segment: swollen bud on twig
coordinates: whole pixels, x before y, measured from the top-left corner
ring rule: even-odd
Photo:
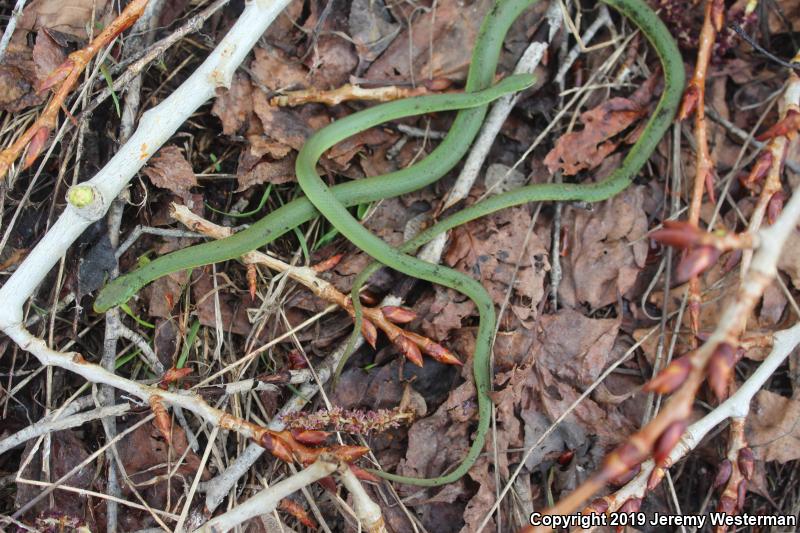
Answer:
[[[715,489],[725,485],[728,481],[732,473],[732,465],[730,460],[726,459],[721,462],[719,466],[714,480],[713,487]]]
[[[306,527],[317,531],[318,526],[310,517],[305,509],[300,504],[289,498],[284,498],[279,505],[279,509],[283,510],[291,515]]]
[[[749,189],[754,189],[756,184],[762,182],[768,174],[773,162],[773,156],[772,152],[767,150],[768,151],[762,151],[758,156],[756,161],[747,177],[739,180],[743,186]]]
[[[306,445],[319,445],[325,442],[329,434],[328,432],[316,430],[291,430],[291,436],[299,442]]]
[[[464,363],[455,356],[450,350],[439,344],[431,341],[432,342],[425,343],[424,349],[426,353],[434,359],[443,364],[462,366]]]
[[[681,121],[685,120],[694,113],[698,102],[700,91],[699,87],[692,81],[685,90],[678,114],[678,119]]]
[[[693,249],[681,260],[676,269],[676,283],[682,283],[698,275],[707,269],[715,263],[721,254],[721,251],[715,247],[710,245],[703,245]]]
[[[724,0],[712,0],[711,9],[711,20],[715,30],[718,33],[723,31],[724,27],[725,9],[725,5]]]
[[[171,418],[160,396],[154,395],[149,398],[149,404],[154,415],[154,419],[153,423],[169,445],[171,442]]]
[[[773,194],[768,202],[767,211],[767,219],[770,225],[774,224],[782,212],[783,210],[786,194],[781,190]]]
[[[707,380],[715,395],[718,401],[722,401],[727,397],[729,384],[731,379],[736,361],[736,350],[730,343],[720,343],[716,348],[709,361],[707,369],[708,376]]]
[[[746,479],[742,479],[737,487],[737,510],[740,514],[743,509],[746,502],[746,497],[748,482]]]
[[[330,451],[337,459],[349,463],[356,460],[369,453],[370,449],[369,447],[357,446],[350,446],[346,445],[342,446],[333,447]]]
[[[165,372],[160,382],[159,383],[159,387],[163,389],[167,388],[168,384],[175,382],[191,374],[193,370],[191,367],[184,367],[179,369],[173,366]]]
[[[385,318],[396,324],[405,324],[414,320],[417,316],[415,312],[408,308],[397,306],[384,306],[380,309]]]
[[[276,436],[272,435],[269,431],[265,431],[261,436],[259,443],[263,448],[277,458],[287,463],[293,463],[293,456],[290,448],[284,441]]]
[[[651,472],[648,478],[647,487],[647,492],[652,492],[660,483],[665,475],[665,468],[655,467]]]
[[[42,152],[49,137],[50,133],[50,129],[42,125],[36,132],[31,139],[26,156],[21,169],[24,170],[31,166]]]
[[[625,485],[640,473],[641,469],[641,464],[636,464],[628,470],[612,479],[609,482],[612,486],[621,487]]]
[[[755,468],[755,457],[752,449],[748,447],[744,447],[739,451],[737,459],[737,465],[744,478],[751,481]]]
[[[786,116],[763,133],[756,137],[757,140],[762,142],[776,137],[781,137],[799,129],[800,129],[800,111],[794,108],[790,108],[787,112]]]
[[[654,392],[660,394],[669,394],[678,389],[685,381],[689,374],[691,367],[691,354],[685,354],[671,362],[652,379],[644,385],[643,390],[647,392]]]
[[[629,514],[636,513],[640,510],[642,502],[642,498],[630,498],[621,506],[617,512],[621,514]],[[617,526],[616,531],[620,533],[625,530],[625,526]]]
[[[361,332],[365,340],[373,349],[376,347],[377,339],[377,331],[375,326],[370,320],[363,318],[361,328]]]
[[[381,479],[375,475],[355,465],[349,464],[350,469],[357,478],[363,481],[368,481],[376,483],[380,483]]]
[[[700,240],[702,232],[695,224],[688,222],[672,220],[664,220],[662,224],[662,229],[656,230],[650,233],[650,238],[666,245],[678,248],[688,248],[693,246]]]
[[[591,514],[589,513],[604,514],[609,508],[609,502],[604,498],[599,498],[592,501],[582,514]]]
[[[341,260],[344,256],[344,254],[336,254],[316,264],[311,267],[315,272],[320,273],[325,272],[333,268],[338,265]]]
[[[424,366],[421,352],[418,346],[404,334],[398,334],[393,340],[393,342],[400,352],[411,362],[420,367]]]
[[[251,302],[254,302],[255,300],[257,288],[257,273],[255,264],[247,264],[246,278],[248,286],[248,290]]]
[[[670,423],[658,438],[654,444],[653,455],[654,460],[657,466],[664,466],[666,461],[674,447],[678,443],[686,429],[687,423],[681,420]]]
[[[431,91],[443,91],[449,88],[452,84],[452,80],[445,78],[441,77],[437,77],[430,80],[424,80],[423,83],[426,88]]]

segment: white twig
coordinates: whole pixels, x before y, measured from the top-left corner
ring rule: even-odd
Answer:
[[[733,395],[704,417],[690,426],[682,438],[669,455],[668,464],[673,465],[693,450],[710,431],[729,418],[739,418],[747,416],[751,400],[786,358],[800,343],[800,322],[792,327],[773,334],[774,342],[772,351],[764,360],[758,368],[741,386]],[[655,465],[652,460],[647,460],[642,466],[640,473],[620,489],[613,494],[613,500],[610,504],[609,511],[615,511],[630,498],[642,498],[646,494],[648,481]]]
[[[9,43],[18,22],[18,20],[22,14],[26,1],[27,0],[17,0],[1,39],[0,40],[0,63],[3,60]]]
[[[283,498],[312,483],[330,475],[338,469],[349,470],[346,465],[340,465],[335,458],[323,455],[310,466],[294,475],[266,489],[227,512],[214,518],[195,531],[206,533],[215,533],[227,531],[251,518],[272,512]]]
[[[350,493],[353,499],[353,507],[357,517],[362,527],[369,533],[386,533],[386,528],[380,507],[372,501],[355,475],[348,467],[340,473],[339,478]]]
[[[490,150],[493,143],[506,119],[518,100],[518,94],[503,96],[492,107],[488,115],[456,181],[442,205],[439,211],[444,211],[467,197]],[[547,42],[534,42],[529,45],[518,62],[514,70],[514,74],[532,73],[540,63],[552,39],[559,28],[562,20],[557,2],[552,2],[547,15],[550,27]],[[549,15],[555,10],[555,16]]]
[[[146,161],[163,145],[191,114],[215,94],[216,87],[229,86],[235,70],[266,29],[290,0],[255,0],[247,4],[242,14],[225,37],[209,56],[185,82],[160,104],[143,115],[137,130],[100,172],[87,182],[72,188],[68,197],[72,199],[61,216],[0,290],[0,329],[4,331],[22,322],[22,305],[33,293],[51,269],[67,251],[69,247],[88,226],[103,216],[112,202]],[[75,196],[86,196],[87,202],[75,202]]]
[[[232,430],[247,438],[258,440],[265,430],[259,426],[237,418],[209,405],[198,395],[184,391],[176,392],[168,391],[152,386],[136,382],[115,374],[104,369],[99,365],[88,362],[77,352],[62,353],[49,348],[44,341],[34,336],[20,325],[7,327],[5,333],[24,350],[30,352],[44,365],[56,366],[75,373],[92,383],[110,385],[146,402],[155,397],[159,397],[167,404],[180,407],[191,412],[212,425],[218,425],[225,429]]]
[[[107,407],[99,408],[83,413],[77,414],[70,416],[46,420],[42,420],[23,429],[1,441],[0,442],[0,455],[11,449],[29,440],[51,432],[59,431],[79,426],[85,423],[99,418],[120,416],[129,411],[130,405],[127,403]]]
[[[584,34],[580,37],[580,42],[574,45],[561,65],[557,74],[553,80],[561,87],[564,86],[566,74],[580,54],[585,51],[584,44],[590,42],[601,28],[611,22],[610,14],[605,5],[601,6],[599,15],[586,30]],[[559,3],[555,2],[556,6]],[[578,38],[577,34],[575,37]]]

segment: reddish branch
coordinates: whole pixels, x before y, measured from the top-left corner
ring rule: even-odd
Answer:
[[[713,199],[713,179],[715,167],[711,157],[708,141],[708,131],[705,113],[705,89],[707,72],[717,34],[723,29],[725,5],[723,0],[707,0],[705,6],[705,14],[700,36],[694,74],[687,87],[679,114],[681,120],[687,119],[694,111],[695,116],[696,164],[696,173],[689,206],[688,221],[695,226],[699,225],[701,207],[704,187],[708,190],[709,197]],[[699,331],[700,294],[700,284],[696,275],[689,280],[689,315],[693,335]]]
[[[379,307],[363,307],[362,333],[366,341],[374,347],[377,341],[377,329],[381,330],[409,361],[422,367],[422,352],[444,364],[462,365],[463,363],[451,352],[441,345],[426,337],[403,329],[397,325],[410,322],[416,318],[416,314],[408,308],[391,306]],[[324,300],[339,306],[353,316],[353,307],[349,297],[340,291],[332,284],[318,277],[318,273],[334,267],[342,257],[334,256],[313,267],[295,267],[266,254],[254,251],[243,256],[244,262],[263,264],[274,270],[285,272],[293,279],[304,285],[314,294]],[[196,215],[184,206],[172,204],[172,216],[191,229],[217,239],[231,235],[231,230],[214,224]]]
[[[0,152],[0,180],[4,179],[10,168],[27,146],[28,151],[22,166],[23,170],[30,167],[43,150],[51,132],[55,129],[59,112],[67,98],[77,84],[89,61],[126,29],[133,25],[142,14],[149,0],[132,0],[114,21],[108,26],[86,47],[70,54],[66,61],[49,74],[38,89],[42,91],[58,86],[53,96],[37,120],[8,148]]]
[[[749,317],[766,289],[775,279],[777,261],[789,235],[794,232],[800,213],[800,196],[795,195],[775,223],[758,234],[746,233],[738,238],[722,236],[699,237],[699,230],[686,223],[667,224],[662,233],[666,240],[683,247],[702,245],[738,247],[749,242],[759,249],[745,275],[731,304],[726,307],[716,329],[702,346],[674,360],[645,386],[645,390],[672,395],[658,415],[609,455],[598,472],[546,513],[551,514],[570,514],[607,483],[639,469],[642,462],[652,457],[656,464],[646,486],[651,491],[663,478],[665,468],[670,466],[669,456],[685,430],[695,397],[705,379],[720,402],[728,397],[733,377],[733,370],[749,340],[743,338]],[[744,438],[744,417],[740,416],[732,419],[727,456],[721,464],[717,484],[724,487],[718,508],[728,513],[739,512],[744,504],[748,480],[753,473],[753,456]],[[796,109],[800,98],[800,78],[792,73],[784,95],[783,122],[791,109]],[[605,512],[615,500],[613,495],[594,502],[584,511]],[[634,510],[642,501],[637,497],[620,504],[620,509]],[[797,135],[797,128],[786,127],[781,130],[787,142]],[[523,531],[539,531],[531,526]],[[778,175],[776,185],[781,183]]]

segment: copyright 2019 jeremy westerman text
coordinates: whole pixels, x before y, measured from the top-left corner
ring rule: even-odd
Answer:
[[[641,526],[694,527],[701,528],[706,525],[735,527],[754,526],[763,526],[797,528],[798,517],[791,515],[753,515],[749,514],[733,515],[717,512],[701,515],[684,515],[657,513],[632,512],[628,513],[612,512],[601,514],[597,513],[560,515],[545,515],[535,512],[530,515],[530,525],[535,526],[543,526],[562,531],[586,529],[603,526],[619,527],[630,526],[634,527]]]

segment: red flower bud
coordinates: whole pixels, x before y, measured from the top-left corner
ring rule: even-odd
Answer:
[[[770,225],[774,224],[777,219],[783,211],[784,203],[787,195],[781,190],[773,194],[768,202],[767,211],[767,218]]]
[[[717,471],[713,485],[715,489],[725,485],[728,481],[732,473],[732,466],[731,462],[727,458],[720,463]]]
[[[34,134],[28,146],[28,150],[24,161],[22,167],[23,170],[31,166],[41,153],[45,146],[50,134],[50,129],[45,126],[41,126]]]
[[[393,342],[402,354],[411,362],[419,367],[423,366],[422,354],[418,346],[410,339],[406,335],[400,334],[393,339]]]
[[[339,460],[349,463],[358,459],[370,451],[369,447],[345,445],[343,446],[336,446],[331,448],[330,452]]]
[[[631,468],[627,471],[615,477],[609,481],[611,485],[618,487],[624,486],[636,476],[638,475],[641,470],[641,464],[636,464]]]
[[[688,85],[685,91],[683,97],[678,115],[678,119],[681,121],[686,120],[696,109],[699,97],[699,87],[693,82]]]
[[[344,256],[344,254],[336,254],[312,266],[312,268],[315,272],[320,273],[325,272],[337,266],[340,262]]]
[[[300,443],[308,445],[319,445],[325,442],[330,433],[318,430],[291,430],[291,435]]]
[[[265,431],[261,436],[259,443],[263,448],[279,459],[287,463],[293,463],[293,456],[291,450],[283,440],[275,436],[270,431]]]
[[[753,189],[757,183],[760,183],[766,177],[773,162],[773,154],[769,151],[763,151],[758,155],[757,159],[750,172],[745,178],[739,179],[743,186],[749,189]]]
[[[747,479],[742,479],[737,487],[737,510],[740,514],[743,509],[746,502],[746,498],[748,483]]]
[[[608,510],[609,506],[609,502],[604,498],[599,498],[592,501],[588,507],[584,510],[582,514],[596,513],[597,514],[604,514]]]
[[[284,498],[279,505],[280,509],[288,513],[298,520],[303,525],[311,529],[316,530],[318,526],[310,517],[305,509],[300,504],[289,498]]]
[[[404,324],[412,321],[418,316],[415,312],[408,308],[397,306],[385,306],[380,309],[381,311],[386,318],[390,321],[397,324]]]
[[[294,349],[289,352],[287,356],[289,368],[292,370],[302,369],[308,367],[308,362],[306,358],[299,350]]]
[[[557,459],[558,464],[561,466],[568,466],[572,460],[575,454],[574,450],[567,450],[562,452]]]
[[[696,247],[692,250],[681,260],[676,269],[676,283],[682,283],[698,275],[706,270],[716,262],[722,252],[714,246],[706,245]]]
[[[657,467],[652,470],[647,483],[647,491],[652,492],[659,485],[663,478],[665,474],[665,469]]]
[[[737,459],[737,464],[740,471],[746,480],[751,480],[755,469],[755,457],[751,448],[747,447],[740,449]]]
[[[717,346],[708,363],[707,371],[708,375],[707,380],[715,395],[718,401],[723,401],[727,396],[729,384],[731,379],[736,361],[736,351],[734,347],[727,343],[722,343]]]
[[[674,360],[657,374],[656,376],[644,385],[643,390],[647,392],[654,392],[660,394],[670,394],[683,384],[688,376],[691,366],[690,354],[686,354]]]
[[[366,319],[362,319],[362,323],[361,330],[363,336],[365,340],[373,349],[376,347],[377,339],[377,331],[374,325],[370,320]]]
[[[351,464],[348,465],[350,469],[355,475],[359,479],[364,481],[368,481],[376,483],[379,483],[381,479],[373,474],[357,466]]]
[[[701,232],[697,226],[691,223],[687,222],[672,220],[665,220],[662,224],[664,228],[651,232],[650,238],[666,245],[678,248],[688,248],[694,245],[700,238]]]
[[[431,342],[425,344],[425,352],[434,359],[443,364],[463,366],[463,362],[458,359],[453,353],[438,343]]]
[[[663,466],[668,458],[671,451],[679,441],[686,429],[687,423],[682,420],[671,422],[654,443],[653,456],[657,466]]]
[[[789,109],[785,117],[768,129],[768,130],[756,137],[757,140],[762,142],[772,138],[784,136],[800,128],[800,112],[796,109]]]

